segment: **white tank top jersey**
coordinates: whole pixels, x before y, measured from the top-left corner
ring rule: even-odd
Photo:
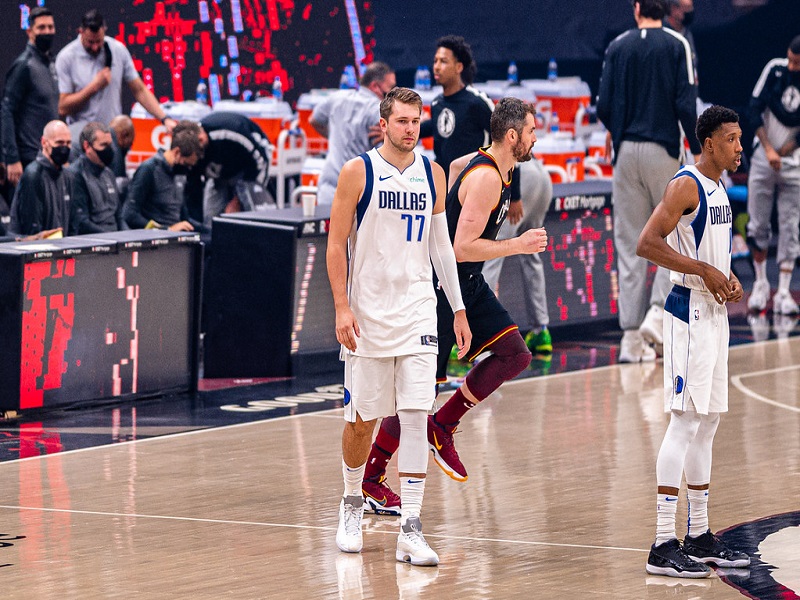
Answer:
[[[427,158],[415,153],[413,163],[401,172],[374,149],[360,156],[366,166],[366,185],[358,204],[349,240],[350,255],[348,284],[350,305],[360,327],[355,356],[385,357],[438,352],[436,306],[429,249],[430,222],[435,201],[435,189],[430,163]]]
[[[691,177],[697,184],[699,203],[694,211],[681,217],[676,227],[668,236],[666,240],[669,246],[681,254],[712,265],[728,277],[730,276],[732,233],[732,213],[726,190],[722,182],[715,182],[701,174],[694,165],[687,165],[680,169],[674,177]],[[670,270],[670,279],[675,284],[700,291],[709,292],[699,275],[690,275]]]

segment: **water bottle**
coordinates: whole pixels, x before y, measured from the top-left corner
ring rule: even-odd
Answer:
[[[418,66],[415,73],[414,82],[414,89],[419,90],[423,90],[424,80],[424,67]]]
[[[550,58],[548,64],[547,79],[550,81],[556,81],[558,77],[558,66],[555,58]]]
[[[550,127],[550,133],[557,133],[559,130],[559,119],[557,111],[553,111],[551,116]]]
[[[273,83],[272,90],[272,94],[275,100],[279,102],[283,100],[282,82],[279,76],[276,76]]]
[[[427,66],[423,66],[423,90],[431,90],[431,73]]]
[[[200,104],[208,105],[208,88],[206,83],[204,79],[200,79],[196,89],[196,101]]]
[[[349,87],[349,79],[348,75],[347,68],[345,67],[340,78],[340,83],[339,88],[342,89],[348,89]]]
[[[507,74],[507,80],[509,85],[518,85],[519,83],[518,74],[518,70],[515,61],[511,61],[509,64]]]
[[[357,89],[359,86],[358,76],[354,65],[347,65],[345,68],[347,73],[348,79],[348,87],[351,89]]]

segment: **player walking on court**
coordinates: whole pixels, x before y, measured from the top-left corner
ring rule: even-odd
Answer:
[[[543,228],[529,229],[510,239],[497,240],[496,236],[507,214],[510,201],[510,180],[516,162],[530,160],[535,137],[534,107],[515,98],[505,98],[498,103],[491,117],[491,145],[480,150],[461,173],[448,192],[446,204],[447,223],[458,263],[458,278],[473,336],[467,357],[470,361],[485,351],[492,353],[468,372],[463,384],[437,412],[428,418],[428,442],[436,462],[449,476],[458,481],[466,481],[468,476],[453,443],[453,433],[464,414],[495,391],[504,382],[514,378],[528,366],[532,357],[516,325],[485,281],[481,272],[484,261],[502,256],[542,252],[546,248],[547,234]],[[376,512],[396,514],[403,503],[385,482],[386,465],[397,447],[403,429],[396,418],[388,418],[383,421],[369,458],[363,490],[367,501]],[[453,345],[451,300],[445,289],[437,289],[438,345],[437,382],[445,381],[449,350]]]
[[[342,169],[332,205],[327,262],[336,313],[336,335],[343,348],[345,367],[345,426],[342,438],[344,493],[340,506],[336,544],[343,552],[360,552],[363,545],[361,522],[365,506],[361,486],[376,418],[396,414],[402,429],[398,462],[401,479],[402,512],[396,559],[418,565],[438,565],[439,557],[424,540],[420,518],[427,466],[426,418],[434,403],[437,344],[436,299],[433,285],[431,263],[456,314],[451,317],[453,336],[464,355],[472,341],[460,292],[455,258],[447,230],[444,201],[445,179],[442,168],[413,152],[418,140],[422,102],[418,94],[406,88],[394,88],[380,104],[380,122],[385,144],[347,162]]]
[[[741,568],[751,564],[747,554],[730,549],[710,531],[707,511],[712,459],[712,444],[722,413],[728,410],[728,354],[729,330],[726,301],[739,302],[743,295],[741,284],[731,270],[732,211],[721,177],[724,170],[735,171],[741,163],[741,131],[736,112],[723,107],[713,105],[699,117],[695,131],[703,151],[696,165],[682,167],[668,185],[663,198],[644,227],[638,242],[637,254],[669,270],[673,287],[666,300],[664,326],[664,364],[665,410],[670,412],[670,421],[657,458],[657,519],[656,540],[651,548],[646,567],[647,573],[685,578],[700,578],[710,576],[709,562],[721,567]],[[677,497],[684,474],[688,489],[689,511],[688,533],[681,546],[675,531]]]

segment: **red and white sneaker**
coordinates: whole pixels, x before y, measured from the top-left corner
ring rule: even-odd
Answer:
[[[379,515],[383,515],[400,516],[401,500],[399,496],[390,488],[386,482],[386,475],[384,474],[376,478],[362,480],[362,490],[366,503],[365,512],[373,512]]]
[[[460,459],[454,445],[453,439],[454,427],[451,432],[436,422],[433,416],[428,416],[428,438],[429,446],[436,464],[449,476],[456,481],[463,482],[468,479],[467,472]]]

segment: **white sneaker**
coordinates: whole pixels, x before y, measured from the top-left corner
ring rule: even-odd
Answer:
[[[423,535],[421,523],[419,517],[412,517],[407,520],[406,524],[401,526],[401,531],[398,537],[396,553],[396,559],[400,562],[408,562],[413,565],[420,566],[436,566],[439,562],[439,558],[436,552],[430,548]]]
[[[800,308],[793,298],[788,290],[779,290],[773,297],[773,314],[788,315],[800,313]]]
[[[656,353],[653,348],[645,344],[642,335],[639,330],[629,330],[624,332],[620,346],[620,351],[618,359],[618,363],[628,363],[651,362],[656,359]]]
[[[644,320],[639,328],[639,330],[645,342],[658,346],[663,346],[663,317],[664,309],[657,305],[652,305],[647,312]]]
[[[768,303],[771,290],[769,282],[766,280],[756,280],[748,300],[748,309],[755,311],[763,311]]]
[[[364,503],[363,496],[345,496],[340,503],[339,520],[336,537],[336,542],[337,546],[341,551],[355,553],[360,552],[363,546],[363,536],[361,527],[361,523],[364,512]]]

